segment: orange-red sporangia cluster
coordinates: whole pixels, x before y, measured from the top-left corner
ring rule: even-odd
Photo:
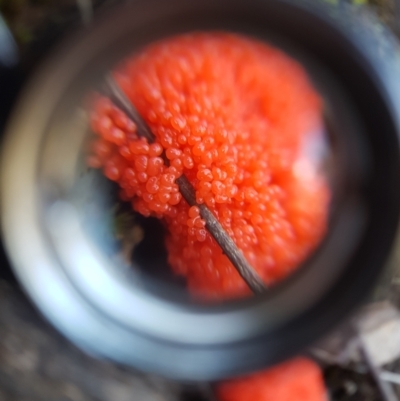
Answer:
[[[175,273],[186,276],[190,292],[207,299],[230,298],[249,294],[248,288],[206,229],[197,207],[190,207],[182,197],[175,180],[184,173],[196,190],[197,202],[206,204],[265,282],[269,284],[285,277],[297,267],[319,243],[326,229],[330,193],[324,177],[319,170],[317,145],[323,143],[322,101],[312,86],[303,67],[280,50],[255,40],[225,33],[194,33],[166,39],[150,45],[126,60],[113,72],[118,84],[151,128],[157,139],[154,143],[138,137],[135,124],[106,98],[97,96],[91,115],[91,127],[98,137],[92,142],[88,164],[95,168],[101,168],[109,179],[117,182],[121,188],[120,199],[131,202],[133,209],[145,216],[156,216],[164,220],[169,232],[166,242],[170,265]],[[168,160],[167,165],[161,156],[163,150]]]
[[[303,357],[298,357],[271,368],[242,378],[230,380],[219,384],[216,389],[217,395],[219,401],[328,401],[327,393],[325,387],[322,374],[318,365],[312,361]]]

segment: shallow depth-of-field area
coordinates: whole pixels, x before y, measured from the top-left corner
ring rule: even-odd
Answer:
[[[129,369],[117,367],[110,363],[96,360],[83,354],[47,325],[29,303],[5,267],[1,266],[0,282],[0,401],[72,400],[77,401],[178,400],[187,401],[191,400],[214,401],[210,385],[206,383],[183,387],[163,379],[143,375]],[[89,24],[94,13],[120,0],[0,0],[0,11],[14,34],[22,55],[21,66],[28,71],[40,58],[64,33],[72,25]],[[332,401],[378,401],[382,399],[369,363],[363,357],[353,357],[351,346],[347,347],[354,339],[352,334],[347,334],[345,327],[332,334],[332,338],[344,338],[342,348],[333,347],[330,354],[324,349],[320,352],[310,351],[324,369],[325,379]],[[358,7],[361,13],[368,9],[373,10],[396,34],[400,35],[400,5],[394,0],[324,0],[338,7]],[[400,244],[385,273],[370,300],[371,304],[387,300],[400,310]],[[384,365],[382,369],[393,374],[391,381],[399,381],[392,386],[400,401],[400,357]],[[141,234],[125,226],[129,220],[129,214],[126,221],[118,221],[117,226],[121,228],[121,235],[129,234],[125,247],[129,250]],[[400,329],[396,330],[396,317],[393,317],[394,330],[383,335],[399,335]],[[346,348],[345,355],[338,355]]]

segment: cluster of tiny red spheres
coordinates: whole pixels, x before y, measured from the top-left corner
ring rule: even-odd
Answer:
[[[325,231],[330,191],[310,151],[311,145],[322,140],[321,102],[300,65],[282,52],[263,43],[235,35],[219,33],[195,33],[172,38],[151,45],[127,60],[114,73],[116,80],[155,134],[157,140],[152,144],[137,135],[135,124],[105,97],[96,98],[91,117],[92,130],[99,136],[92,143],[88,164],[95,168],[102,168],[106,176],[120,185],[122,200],[131,202],[134,209],[145,216],[153,215],[164,219],[169,232],[166,242],[171,267],[178,274],[186,276],[191,292],[204,298],[227,298],[248,294],[248,288],[206,229],[197,207],[189,207],[181,195],[175,180],[184,173],[196,190],[196,201],[207,205],[264,281],[268,284],[284,277],[296,268],[318,244]],[[164,151],[169,163],[161,156]]]
[[[301,357],[297,357],[266,370],[247,376],[220,383],[216,388],[216,393],[219,401],[328,401],[327,392],[325,387],[321,370],[317,364],[311,360]]]

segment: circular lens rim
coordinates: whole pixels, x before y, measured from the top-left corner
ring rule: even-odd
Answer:
[[[344,30],[324,12],[307,6],[307,2],[275,1],[229,2],[229,10],[226,1],[193,1],[188,3],[177,0],[166,5],[163,1],[137,1],[123,7],[94,25],[90,32],[80,34],[51,58],[32,82],[15,113],[8,131],[8,140],[3,149],[2,188],[2,225],[7,248],[17,275],[32,300],[56,327],[79,346],[98,355],[178,379],[201,380],[215,379],[245,372],[278,362],[311,342],[336,323],[363,298],[374,282],[387,256],[395,235],[399,213],[400,193],[395,188],[400,179],[398,138],[400,113],[389,90],[394,74],[387,75],[390,59],[375,59],[356,34]],[[125,46],[116,46],[108,62],[98,57],[107,48],[110,52],[115,38],[124,38],[135,29],[143,34],[139,42],[157,39],[160,33],[152,28],[157,18],[177,18],[185,21],[190,29],[190,20],[194,18],[198,22],[207,15],[208,19],[202,26],[231,18],[234,26],[239,15],[246,22],[240,29],[252,30],[251,19],[256,20],[258,29],[263,18],[270,20],[271,11],[285,29],[293,29],[311,21],[325,30],[322,36],[331,43],[332,50],[346,55],[351,65],[366,77],[370,95],[381,108],[381,119],[386,116],[383,143],[378,149],[374,132],[368,129],[368,140],[373,151],[374,167],[364,192],[369,220],[364,232],[362,244],[354,247],[353,253],[342,274],[320,298],[286,322],[280,322],[273,327],[264,324],[261,332],[240,338],[204,343],[183,339],[179,341],[138,328],[130,327],[101,310],[74,282],[62,266],[63,262],[51,246],[38,218],[37,160],[43,141],[42,135],[53,117],[50,109],[45,110],[38,102],[38,94],[45,96],[48,106],[55,107],[71,82],[57,82],[57,73],[61,67],[72,77],[75,73],[88,75],[86,62],[101,61],[98,71],[105,71],[128,50]],[[266,311],[260,307],[255,314],[247,317],[262,316]],[[100,78],[98,74],[92,73],[88,85]],[[311,47],[315,45],[315,36],[308,39]],[[165,322],[160,321],[160,334],[165,328]],[[217,308],[214,314],[227,312]],[[205,313],[199,308],[197,318]],[[248,311],[245,306],[238,312]],[[178,27],[185,29],[185,22]],[[381,180],[380,189],[375,185]],[[35,127],[29,125],[34,120]]]

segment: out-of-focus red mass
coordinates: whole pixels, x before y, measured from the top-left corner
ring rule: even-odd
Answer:
[[[320,368],[311,360],[304,358],[296,358],[264,371],[259,372],[250,376],[221,383],[217,387],[217,396],[219,401],[326,401],[328,400]]]
[[[232,298],[249,294],[249,290],[226,256],[206,230],[197,207],[190,208],[181,195],[175,180],[184,173],[195,187],[197,202],[206,204],[266,283],[270,284],[285,277],[297,267],[319,243],[325,232],[330,192],[323,176],[319,171],[315,157],[310,150],[315,142],[322,142],[321,99],[311,85],[304,69],[295,61],[281,51],[264,43],[235,35],[222,33],[194,33],[167,39],[150,45],[127,59],[113,72],[117,82],[151,128],[157,139],[155,143],[149,144],[146,139],[138,138],[135,124],[106,98],[97,97],[91,115],[91,127],[97,135],[91,145],[90,166],[103,169],[105,176],[119,183],[121,200],[132,202],[133,209],[145,216],[156,216],[164,220],[169,232],[166,241],[169,263],[176,274],[186,276],[191,294],[207,299]],[[160,156],[164,150],[169,161],[168,166]]]

